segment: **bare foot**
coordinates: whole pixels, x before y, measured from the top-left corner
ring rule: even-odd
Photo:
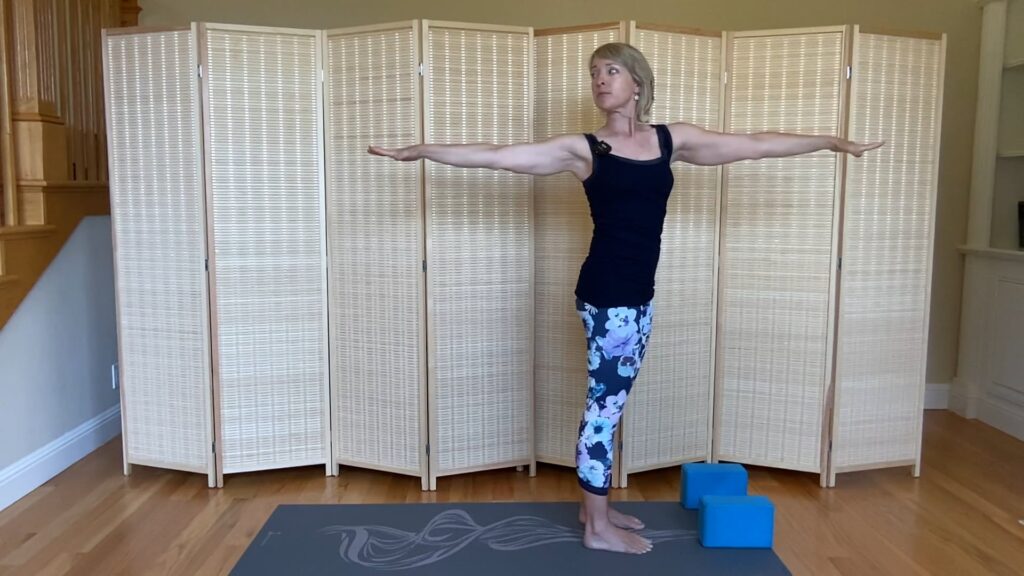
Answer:
[[[609,521],[615,526],[624,529],[638,530],[644,528],[644,523],[634,516],[621,513],[610,506],[608,512]],[[581,505],[579,513],[579,522],[586,525],[587,519],[587,513],[585,508]]]
[[[609,523],[600,527],[593,525],[587,525],[584,534],[583,542],[585,547],[592,549],[634,554],[641,554],[649,552],[653,547],[652,543],[647,539],[634,533],[619,528]]]

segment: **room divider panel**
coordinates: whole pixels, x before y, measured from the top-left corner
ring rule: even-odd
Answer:
[[[711,414],[713,382],[716,259],[721,168],[676,164],[672,167],[676,184],[669,201],[662,237],[662,249],[656,281],[655,314],[648,353],[623,417],[621,449],[621,486],[627,486],[627,474],[708,459],[711,453]],[[715,132],[722,130],[723,64],[723,33],[629,22],[629,41],[647,57],[655,77],[655,95],[651,123],[688,122]]]
[[[434,162],[425,164],[426,259],[429,375],[430,483],[433,489],[439,476],[505,466],[535,466],[533,422],[533,243],[532,178],[526,175],[480,169],[455,168]],[[424,141],[438,144],[484,142],[504,145],[533,139],[533,34],[530,28],[425,21],[423,25],[424,53]]]
[[[741,162],[726,167],[723,189],[716,388],[715,459],[825,473],[826,397],[829,389],[838,235],[840,163],[835,152],[822,151],[801,156]],[[772,131],[840,136],[844,107],[844,54],[847,37],[847,27],[736,33],[729,33],[726,131],[744,133]]]
[[[575,452],[587,391],[587,347],[582,323],[576,312],[574,291],[579,267],[587,255],[592,229],[588,204],[580,183],[574,175],[566,173],[535,179],[535,236],[536,305],[535,327],[536,447],[538,461],[575,467]],[[594,130],[604,121],[601,113],[592,103],[589,75],[589,56],[601,44],[625,40],[626,28],[621,22],[535,31],[536,68],[535,93],[535,137],[539,141],[563,134],[580,134]]]
[[[211,487],[217,484],[213,424],[209,305],[205,268],[206,250],[206,216],[201,155],[201,113],[198,96],[196,26],[152,31],[145,34],[105,31],[103,50],[114,263],[123,446],[125,474],[136,464],[208,474]]]
[[[394,147],[422,142],[420,71],[420,23],[410,22],[328,31],[325,35],[325,74],[328,238],[330,271],[331,380],[335,458],[337,463],[419,476],[427,489],[427,421],[426,334],[422,173],[418,163],[393,163],[367,154],[367,143]]]
[[[200,60],[205,78],[202,87],[210,261],[217,452],[220,474],[319,464],[332,470],[329,427],[326,276],[320,32],[206,24],[200,26]]]
[[[836,369],[836,392],[829,485],[835,486],[836,473],[872,468],[914,465],[914,475],[919,475],[924,398],[941,123],[945,38],[938,34],[909,36],[864,32],[857,26],[854,38],[850,129],[850,138],[860,141],[888,141],[884,147],[848,163],[844,207]]]
[[[668,208],[657,284],[655,332],[650,348],[623,417],[612,485],[625,486],[629,473],[707,458],[710,452],[710,403],[713,330],[714,269],[719,169],[676,166],[672,169],[677,182]],[[605,121],[590,99],[589,56],[601,44],[618,41],[634,43],[647,56],[656,78],[652,122],[690,121],[708,129],[720,129],[722,33],[621,22],[537,31],[535,44],[537,48],[536,131],[538,138],[594,131]],[[537,225],[537,357],[536,364],[538,460],[569,466],[575,465],[575,447],[587,389],[586,350],[582,327],[573,305],[576,276],[587,253],[592,226],[587,201],[579,182],[569,174],[536,179]]]

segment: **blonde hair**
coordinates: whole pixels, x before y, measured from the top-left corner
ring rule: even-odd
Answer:
[[[637,49],[629,44],[614,42],[599,46],[592,54],[590,60],[592,66],[595,59],[604,59],[616,62],[626,68],[639,88],[638,98],[636,102],[636,120],[640,122],[648,122],[654,97],[654,76],[646,57]]]

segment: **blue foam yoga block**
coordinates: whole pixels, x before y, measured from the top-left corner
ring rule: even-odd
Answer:
[[[740,464],[728,463],[683,463],[680,500],[681,505],[687,509],[698,509],[701,497],[708,495],[735,496],[743,496],[747,494],[748,475],[744,467]]]
[[[703,496],[699,510],[699,532],[701,544],[709,548],[771,548],[773,543],[774,507],[771,501],[763,496]]]

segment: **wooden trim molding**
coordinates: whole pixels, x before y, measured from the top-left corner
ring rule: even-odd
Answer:
[[[12,116],[13,121],[26,122],[39,122],[63,125],[65,120],[57,115],[32,112],[15,112]]]
[[[12,107],[18,113],[32,113],[48,116],[56,115],[60,102],[60,54],[59,45],[58,6],[56,2],[41,0],[10,0],[9,21],[11,59],[13,64],[12,87],[13,98]]]
[[[539,29],[534,31],[534,37],[573,33],[579,33],[604,30],[617,29],[621,26],[621,22],[607,22],[601,23],[563,27]]]
[[[939,32],[914,30],[906,30],[890,29],[880,26],[860,26],[860,32],[866,34],[876,34],[901,37],[930,40],[941,41],[943,37],[943,33]]]
[[[52,234],[56,231],[55,227],[47,225],[30,225],[28,226],[13,226],[0,228],[0,241],[23,240],[29,239],[44,238]]]
[[[3,192],[0,198],[0,226],[12,226],[18,224],[19,207],[18,202],[17,179],[15,172],[16,161],[13,135],[10,84],[11,73],[10,54],[8,49],[10,32],[7,18],[8,6],[7,0],[0,0],[0,170]],[[2,270],[2,261],[0,261],[0,270]]]
[[[644,30],[660,32],[666,32],[691,35],[700,36],[704,36],[716,38],[721,37],[722,31],[691,27],[667,25],[654,23],[636,22],[636,30]]]
[[[6,323],[84,217],[109,214],[109,193],[106,183],[81,183],[73,182],[45,183],[22,181],[20,189],[25,208],[32,208],[37,219],[46,223],[0,228],[0,251],[2,278],[18,280],[0,283],[0,328]]]
[[[123,27],[131,27],[138,26],[139,22],[139,15],[143,9],[138,4],[138,0],[121,0],[120,5],[120,25]]]

